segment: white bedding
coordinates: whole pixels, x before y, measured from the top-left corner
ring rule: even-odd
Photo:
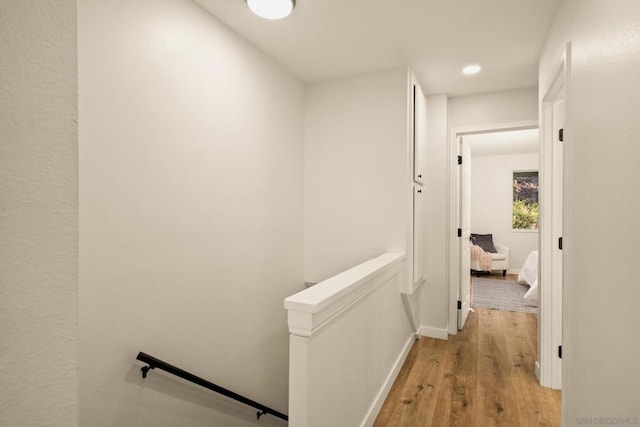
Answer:
[[[530,288],[524,296],[526,302],[531,305],[538,306],[538,251],[536,250],[530,253],[527,257],[517,279],[518,283],[530,285]]]

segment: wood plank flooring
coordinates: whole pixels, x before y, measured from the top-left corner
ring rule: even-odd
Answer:
[[[470,314],[463,331],[445,341],[422,337],[415,343],[380,412],[374,426],[560,426],[560,392],[542,387],[537,383],[534,372],[537,336],[536,332],[537,324],[536,315],[478,308]]]

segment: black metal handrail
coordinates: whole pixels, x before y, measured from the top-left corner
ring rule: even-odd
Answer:
[[[240,402],[258,409],[257,415],[257,419],[266,414],[270,414],[281,419],[288,421],[288,416],[267,406],[261,404],[227,389],[206,380],[149,355],[140,351],[135,359],[142,361],[148,365],[141,368],[142,377],[146,378],[147,374],[150,369],[160,369],[191,382]]]

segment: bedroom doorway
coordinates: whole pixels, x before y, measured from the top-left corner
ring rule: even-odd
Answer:
[[[550,209],[551,201],[544,198],[551,197],[552,191],[551,179],[553,138],[554,130],[552,123],[560,123],[560,118],[564,117],[566,106],[563,96],[563,80],[559,84],[556,78],[543,103],[543,115],[541,119],[544,125],[540,130],[540,159],[539,164],[541,197],[539,243],[538,279],[540,283],[539,290],[539,314],[537,324],[538,345],[536,354],[535,373],[540,385],[560,390],[562,364],[559,355],[559,347],[562,342],[562,303],[561,298],[564,280],[562,271],[556,257],[555,274],[560,276],[560,281],[554,286],[549,279],[545,282],[545,274],[551,275],[552,260],[548,259],[552,246],[560,242],[554,239],[551,226],[554,222],[554,215],[543,208]],[[538,128],[538,121],[528,121],[505,124],[450,129],[449,138],[449,223],[451,231],[449,249],[449,319],[448,334],[455,335],[458,331],[458,308],[461,295],[461,267],[460,263],[461,243],[459,235],[461,202],[460,202],[458,161],[459,151],[459,139],[476,135]],[[555,197],[562,199],[562,195],[557,190],[563,186],[556,183]],[[556,203],[555,218],[563,216],[557,210],[563,203]],[[567,72],[563,61],[563,67],[556,74],[564,76]],[[558,156],[556,152],[556,165],[563,165],[562,161],[558,164]],[[522,268],[512,264],[510,268]],[[473,212],[471,212],[472,223],[473,227]]]
[[[464,291],[461,287],[463,275],[461,273],[461,253],[463,244],[461,241],[462,233],[457,229],[461,228],[460,217],[462,207],[458,163],[458,156],[463,155],[460,151],[460,138],[468,140],[473,136],[479,136],[494,133],[502,133],[511,131],[532,130],[538,130],[538,121],[528,121],[497,125],[490,125],[467,128],[450,129],[449,144],[449,159],[450,163],[449,186],[449,222],[451,232],[449,250],[449,335],[455,335],[458,331],[458,307],[461,307]],[[552,340],[549,331],[541,329],[541,324],[548,324],[553,320],[548,313],[552,307],[544,307],[544,300],[539,303],[541,313],[536,323],[538,347],[536,353],[535,373],[541,385],[551,387],[541,380],[540,372],[550,368],[548,362],[553,356],[557,356],[557,352],[549,346],[542,347],[540,343]],[[523,267],[524,259],[518,260],[510,260],[509,270],[518,270]],[[542,173],[545,166],[541,150],[539,164],[541,184],[541,190],[544,191],[543,177]],[[544,214],[541,209],[540,227],[541,226],[540,234],[542,234],[543,218]],[[511,189],[513,184],[510,178],[504,185]],[[539,241],[535,232],[532,239]],[[473,227],[473,210],[471,216],[471,226]],[[543,263],[542,252],[541,253],[539,264]],[[510,210],[506,216],[511,216]],[[548,222],[552,221],[548,215]],[[510,217],[507,223],[511,224]],[[526,258],[527,254],[520,257]],[[561,305],[559,311],[561,316]]]
[[[468,264],[466,263],[467,255],[465,248],[469,248],[469,240],[473,225],[473,212],[468,211],[471,202],[463,200],[463,175],[465,162],[463,150],[466,141],[471,141],[475,138],[483,139],[489,153],[494,152],[507,144],[503,141],[496,141],[491,135],[498,135],[516,131],[537,131],[538,127],[537,121],[527,121],[501,125],[492,125],[450,130],[449,157],[450,161],[449,222],[452,231],[449,248],[449,294],[450,300],[448,333],[453,336],[463,327],[470,305],[470,278]],[[508,206],[503,212],[502,223],[508,227],[511,223],[511,210]],[[503,189],[511,190],[511,179],[506,179]],[[470,221],[469,227],[462,224],[464,212]],[[474,197],[472,189],[467,191],[465,196],[469,199]],[[467,158],[467,165],[471,164],[471,158]],[[473,187],[473,177],[469,180]],[[495,142],[487,142],[488,138]],[[470,155],[473,156],[473,148]],[[510,198],[507,194],[509,204]]]
[[[470,267],[472,271],[472,307],[532,314],[538,314],[537,272],[538,267],[539,159],[539,133],[537,128],[473,134],[462,137],[469,148],[469,162],[472,176],[470,189],[471,197],[465,198],[462,204],[470,214],[472,248],[471,252]],[[464,273],[464,267],[461,261],[461,279]],[[531,330],[537,336],[537,327]]]

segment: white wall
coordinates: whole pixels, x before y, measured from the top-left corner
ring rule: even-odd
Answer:
[[[448,108],[448,119],[450,128],[469,127],[532,120],[538,120],[537,97],[538,93],[536,87],[519,89],[466,96],[453,97],[449,99]]]
[[[427,219],[426,231],[427,273],[426,285],[422,289],[422,296],[421,325],[437,331],[446,331],[448,320],[448,287],[447,251],[449,236],[447,229],[447,211],[446,207],[448,203],[447,178],[448,169],[447,164],[448,127],[447,122],[447,95],[441,94],[428,96],[427,101],[428,120],[427,127],[428,136],[427,153],[427,177],[426,181]]]
[[[82,425],[228,426],[256,425],[255,411],[240,404],[228,403],[210,392],[155,371],[142,381],[135,355],[142,350],[286,413],[288,390],[288,336],[283,299],[303,288],[303,185],[303,87],[297,80],[190,1],[82,1],[79,8],[80,176],[80,394]],[[281,423],[266,415],[260,424]]]
[[[637,243],[640,239],[639,202],[634,186],[638,179],[637,160],[640,156],[640,117],[638,113],[640,62],[640,3],[634,0],[617,0],[609,3],[596,0],[564,0],[554,21],[540,61],[540,89],[542,94],[551,80],[566,42],[572,42],[572,56],[568,122],[566,128],[565,158],[566,164],[566,204],[564,234],[565,297],[563,358],[564,362],[563,391],[564,424],[573,426],[580,418],[629,417],[640,418],[638,407],[640,368],[637,362],[640,345],[640,318],[637,311],[640,300],[640,289],[637,285]]]
[[[77,380],[78,212],[76,25],[76,1],[58,0],[49,2],[13,0],[0,2],[0,149],[0,388],[0,426],[38,426],[43,425],[72,426],[78,424]]]
[[[305,281],[318,282],[385,252],[406,252],[408,220],[407,120],[407,70],[395,69],[348,78],[315,83],[308,87],[305,106],[305,244]]]
[[[510,248],[510,272],[517,272],[521,269],[525,259],[530,252],[538,249],[538,231],[512,231],[512,189],[513,171],[539,170],[538,154],[522,154],[478,156],[474,156],[472,150],[471,171],[472,175],[471,184],[471,232],[481,234],[492,233],[495,242],[499,242]]]

